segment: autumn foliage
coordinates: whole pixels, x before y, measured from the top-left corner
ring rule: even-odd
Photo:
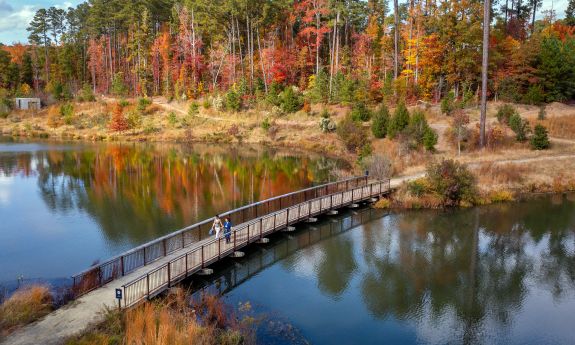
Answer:
[[[109,125],[110,130],[118,132],[121,132],[129,129],[129,125],[123,113],[123,108],[120,104],[116,104],[113,110],[113,114],[111,119]]]

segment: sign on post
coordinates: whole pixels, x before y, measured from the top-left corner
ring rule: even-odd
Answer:
[[[118,300],[118,306],[120,310],[121,308],[122,291],[122,289],[118,288],[117,288],[115,290],[116,299]]]

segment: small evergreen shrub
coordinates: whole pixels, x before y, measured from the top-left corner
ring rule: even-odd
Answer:
[[[388,136],[393,139],[398,134],[402,132],[409,125],[410,119],[410,115],[408,110],[404,102],[401,102],[397,107],[391,120],[388,127]]]
[[[66,103],[62,105],[61,104],[59,111],[61,117],[64,121],[65,124],[70,125],[73,123],[74,109],[73,105],[70,103]]]
[[[540,125],[536,125],[534,129],[534,132],[532,137],[531,138],[530,142],[532,149],[537,150],[542,150],[547,149],[550,147],[550,143],[547,130],[544,126]]]
[[[152,104],[152,101],[148,98],[139,98],[137,104],[137,110],[140,112],[144,112],[148,106]]]
[[[423,138],[423,145],[426,150],[430,152],[434,152],[435,150],[435,145],[437,145],[438,140],[438,136],[436,132],[430,127],[427,127],[424,133]]]
[[[542,88],[539,84],[534,85],[530,86],[527,92],[524,96],[523,99],[525,103],[533,105],[540,105],[545,99],[545,94]]]
[[[229,111],[238,112],[241,108],[241,98],[239,94],[235,91],[231,89],[227,92],[226,97],[226,109]]]
[[[366,122],[370,120],[371,116],[371,112],[363,102],[357,102],[353,107],[351,112],[350,115],[352,119],[352,120],[360,122]]]
[[[262,129],[265,129],[263,130],[267,131],[269,130],[271,126],[271,122],[270,122],[269,118],[266,117],[262,122],[261,125]]]
[[[511,105],[509,104],[505,104],[497,108],[498,109],[496,115],[497,119],[500,123],[508,125],[510,119],[512,115],[517,114],[517,113],[516,109]]]
[[[91,86],[87,83],[85,83],[82,88],[79,92],[77,98],[79,102],[94,102],[96,99]]]
[[[188,110],[188,115],[190,116],[194,116],[198,114],[199,112],[199,104],[196,102],[194,101],[190,103]]]
[[[298,91],[294,90],[294,87],[288,87],[283,91],[279,94],[280,102],[280,107],[284,113],[292,113],[302,109],[304,102],[302,95]]]
[[[169,111],[168,117],[167,117],[169,125],[173,127],[177,124],[177,114],[176,116],[175,112],[171,111],[170,113]]]
[[[377,138],[385,138],[388,130],[388,125],[390,121],[390,116],[388,108],[382,103],[374,115],[371,128],[373,135]]]
[[[521,118],[521,117],[518,113],[514,113],[509,119],[509,127],[513,130],[516,135],[516,140],[520,142],[523,142],[527,140],[527,135],[529,131],[529,125],[527,121]]]
[[[442,98],[440,105],[441,111],[443,114],[450,115],[455,108],[455,96],[454,94],[451,90],[446,96]]]

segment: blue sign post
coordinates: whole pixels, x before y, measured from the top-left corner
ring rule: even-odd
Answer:
[[[118,305],[120,311],[121,309],[121,305],[122,293],[122,289],[118,288],[115,289],[116,299],[118,299]]]

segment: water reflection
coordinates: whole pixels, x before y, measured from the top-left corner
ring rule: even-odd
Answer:
[[[271,149],[209,145],[79,144],[0,143],[0,217],[3,223],[0,235],[0,261],[3,269],[0,275],[0,282],[23,274],[28,277],[46,277],[65,276],[88,266],[96,259],[102,259],[182,227],[245,204],[305,187],[317,182],[333,180],[335,174],[348,168],[340,162],[319,156],[288,153]],[[77,263],[66,268],[66,261]],[[33,262],[40,263],[42,267],[33,267]]]
[[[292,238],[284,239],[261,253],[257,251],[241,267],[250,266],[250,260],[261,262],[269,254],[276,258],[268,263],[264,271],[252,270],[252,278],[247,277],[236,286],[225,283],[228,298],[233,301],[251,301],[263,310],[278,313],[293,322],[312,343],[379,343],[384,340],[399,343],[534,344],[547,343],[573,344],[575,333],[571,323],[575,316],[575,203],[572,195],[556,198],[543,197],[524,202],[448,212],[423,211],[402,213],[382,218],[371,211],[359,229],[342,233],[332,230],[346,227],[352,219],[344,216],[336,223],[325,223],[316,230],[303,231]],[[302,240],[317,235],[318,243]],[[283,250],[291,245],[300,249],[291,251]],[[333,236],[320,236],[324,232]]]

